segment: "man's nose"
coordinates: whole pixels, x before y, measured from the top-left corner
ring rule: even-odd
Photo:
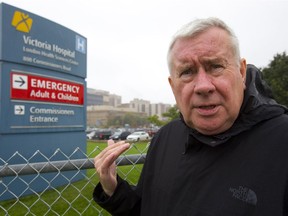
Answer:
[[[213,77],[206,72],[203,68],[200,68],[197,74],[196,79],[194,79],[194,92],[201,95],[206,95],[215,91],[215,87],[213,83]]]

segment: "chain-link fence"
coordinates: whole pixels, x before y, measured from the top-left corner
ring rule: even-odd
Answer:
[[[94,188],[98,182],[93,163],[93,158],[105,147],[105,143],[87,143],[87,153],[78,148],[70,155],[66,155],[61,149],[57,149],[53,155],[46,155],[39,151],[35,152],[29,157],[24,157],[21,153],[16,152],[4,161],[1,157],[0,160],[0,215],[33,215],[37,216],[42,215],[65,215],[69,216],[78,215],[110,215],[93,201],[92,194]],[[116,160],[118,174],[132,184],[137,184],[149,143],[131,144],[131,148]],[[53,159],[55,155],[61,154],[65,159],[60,161]],[[23,161],[23,163],[14,163],[15,159]],[[34,162],[36,157],[38,162]],[[74,158],[76,154],[78,158]]]

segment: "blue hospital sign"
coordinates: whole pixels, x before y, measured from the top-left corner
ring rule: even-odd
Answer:
[[[86,126],[85,94],[86,88],[86,60],[87,42],[86,38],[75,32],[65,27],[29,12],[8,5],[3,3],[0,8],[0,20],[2,24],[0,50],[0,68],[2,88],[2,93],[1,102],[0,117],[5,124],[0,124],[0,132],[11,133],[19,132],[23,133],[27,132],[52,131],[62,130],[63,131],[84,130]],[[35,116],[29,107],[40,107],[44,110],[69,110],[70,115],[48,114]],[[41,119],[44,121],[35,121],[35,119]],[[16,110],[13,114],[12,110]]]
[[[15,152],[28,160],[35,152],[39,152],[47,158],[54,161],[63,160],[63,156],[57,154],[50,158],[59,148],[64,155],[70,155],[77,149],[86,152],[86,73],[87,40],[84,36],[56,23],[34,14],[1,2],[0,7],[0,134],[0,166],[24,163],[20,158],[10,159]],[[49,178],[54,180],[47,185],[41,179],[42,173],[39,178],[31,175],[13,177],[13,181],[8,177],[1,178],[0,186],[0,200],[10,199],[31,193],[23,184],[23,180],[36,177],[28,186],[32,188],[36,187],[39,192],[50,187],[55,187],[68,183],[64,180],[73,177],[73,181],[77,181],[83,178],[82,171],[76,176],[76,171],[61,173],[64,178],[59,177],[57,173],[49,173]],[[84,155],[79,153],[72,156],[83,159]],[[43,157],[36,157],[37,162],[42,162]],[[1,183],[7,184],[9,188],[2,188]],[[7,192],[13,190],[13,195]]]

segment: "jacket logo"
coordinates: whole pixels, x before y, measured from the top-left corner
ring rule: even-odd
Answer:
[[[240,186],[237,188],[231,188],[228,190],[232,193],[232,197],[236,199],[240,200],[246,203],[256,206],[257,202],[257,197],[256,193],[252,190],[246,187]]]
[[[16,30],[27,33],[31,32],[30,31],[32,26],[33,20],[34,19],[30,18],[28,14],[25,14],[19,11],[15,11],[13,17],[11,24],[13,26],[17,29]]]

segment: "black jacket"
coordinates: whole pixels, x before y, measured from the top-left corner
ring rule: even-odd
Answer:
[[[238,118],[232,127],[224,133],[216,136],[205,136],[186,126],[181,118],[170,123],[162,128],[154,137],[151,143],[137,188],[130,187],[127,182],[119,178],[119,183],[113,196],[107,199],[104,195],[100,183],[94,190],[94,200],[114,215],[173,216],[288,216],[288,122],[287,109],[277,103],[272,99],[271,92],[261,78],[261,73],[253,65],[248,65],[246,87],[244,101]]]

